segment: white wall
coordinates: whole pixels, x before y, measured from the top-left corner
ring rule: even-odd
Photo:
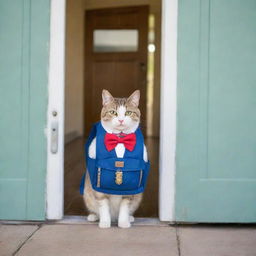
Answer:
[[[83,78],[84,80],[83,71],[83,60],[84,50],[83,46],[84,32],[84,26],[83,22],[84,18],[84,5],[83,0],[67,0],[66,5],[66,56],[65,93],[65,137],[70,139],[74,136],[78,136],[83,134]]]

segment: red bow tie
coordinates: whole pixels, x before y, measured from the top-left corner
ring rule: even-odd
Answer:
[[[118,136],[114,134],[106,133],[104,140],[105,145],[108,151],[110,151],[115,148],[118,143],[123,143],[126,149],[130,150],[128,151],[133,151],[134,148],[136,143],[136,138],[135,133],[127,134],[129,135],[121,134],[121,137],[118,137]]]

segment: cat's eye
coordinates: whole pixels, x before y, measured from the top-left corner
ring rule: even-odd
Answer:
[[[130,116],[132,113],[132,111],[126,111],[125,114],[126,116]]]
[[[113,115],[117,116],[117,112],[113,110],[112,110],[108,112],[112,115]]]

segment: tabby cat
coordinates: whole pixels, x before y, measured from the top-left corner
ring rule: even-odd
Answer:
[[[129,228],[134,220],[133,214],[139,206],[142,199],[142,193],[131,195],[114,195],[106,194],[93,190],[91,184],[88,172],[87,170],[84,192],[84,200],[90,214],[87,216],[88,221],[95,221],[99,220],[99,228],[109,228],[111,225],[111,221],[117,221],[120,228]],[[129,98],[115,98],[106,90],[102,90],[102,98],[101,123],[104,129],[109,133],[117,134],[121,132],[127,134],[135,132],[139,125],[140,121],[140,116],[141,114],[139,108],[140,91],[136,90]],[[96,139],[94,138],[89,147],[89,157],[95,159],[96,157]],[[125,150],[123,143],[118,143],[115,148],[116,154],[118,158],[123,158]],[[147,151],[144,144],[143,160],[147,162],[148,160]]]

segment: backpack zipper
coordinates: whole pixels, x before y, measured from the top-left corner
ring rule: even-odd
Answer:
[[[142,180],[143,172],[144,171],[140,170],[140,175],[138,188],[139,186],[140,188]]]
[[[98,167],[97,178],[97,187],[100,187],[100,183],[101,173],[101,169],[102,168]]]

